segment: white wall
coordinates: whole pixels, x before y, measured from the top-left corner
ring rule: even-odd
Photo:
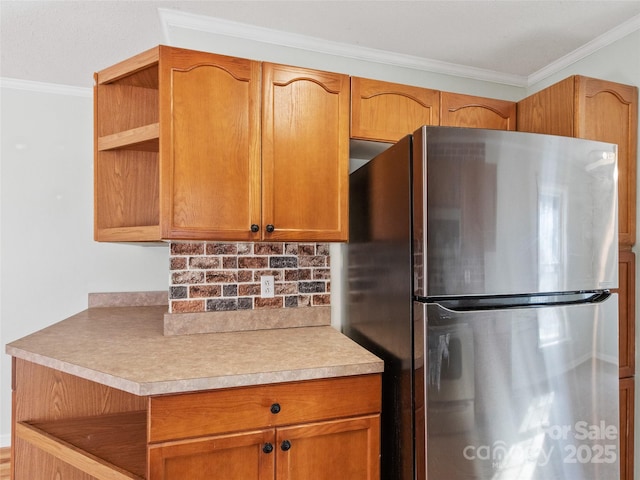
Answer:
[[[10,417],[11,397],[10,382],[11,360],[4,352],[5,344],[86,309],[88,292],[168,290],[168,247],[149,247],[97,243],[93,241],[93,103],[90,90],[60,89],[60,93],[51,93],[47,87],[38,91],[10,88],[4,81],[0,93],[1,110],[0,203],[0,346],[0,446],[10,445]]]
[[[215,25],[204,24],[193,27],[172,25],[165,30],[166,44],[174,46],[257,60],[298,66],[405,84],[425,87],[433,89],[510,100],[518,100],[524,96],[524,88],[492,81],[472,79],[473,69],[465,69],[466,77],[427,71],[420,66],[414,66],[401,59],[397,65],[383,64],[387,57],[380,57],[378,62],[375,54],[359,56],[348,49],[334,48],[329,53],[321,51],[322,47],[316,44],[309,45],[293,36],[283,36],[282,40],[294,46],[282,46],[255,39],[255,35],[245,39],[216,32]]]
[[[615,42],[595,52],[583,59],[569,66],[555,72],[547,78],[538,82],[527,89],[527,96],[572,75],[578,74],[636,86],[640,86],[640,30],[634,32]]]

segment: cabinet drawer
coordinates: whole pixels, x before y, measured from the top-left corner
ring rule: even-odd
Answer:
[[[305,422],[362,415],[381,412],[381,378],[379,374],[368,375],[233,388],[186,394],[151,397],[149,409],[149,441],[155,442],[228,432],[279,426]],[[272,408],[276,403],[280,410],[272,414]]]

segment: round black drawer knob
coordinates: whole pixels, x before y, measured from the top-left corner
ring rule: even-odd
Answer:
[[[273,405],[272,403],[270,410],[272,414],[277,414],[281,411],[281,407],[279,403],[274,403]]]
[[[291,448],[291,444],[290,441],[286,440],[282,442],[281,446],[281,450],[283,451],[287,451]]]
[[[252,224],[250,228],[251,230],[251,232],[256,233],[260,230],[259,225],[255,224]]]
[[[267,443],[263,445],[263,452],[267,454],[271,453],[274,449],[273,445],[271,443]]]
[[[270,224],[269,223],[266,227],[266,231],[269,233],[270,233],[274,232],[275,228],[274,225]]]

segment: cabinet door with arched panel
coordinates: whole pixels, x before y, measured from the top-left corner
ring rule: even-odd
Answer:
[[[516,130],[516,102],[447,92],[441,92],[440,115],[440,125],[447,126],[504,130]]]
[[[394,143],[406,135],[412,133],[422,125],[439,125],[439,91],[425,88],[357,77],[351,77],[351,138]]]

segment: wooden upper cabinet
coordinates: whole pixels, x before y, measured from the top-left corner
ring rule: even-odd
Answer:
[[[159,46],[97,73],[95,91],[95,209],[94,236],[97,241],[156,241],[166,239],[233,241],[285,240],[300,241],[345,241],[348,236],[349,81],[347,76],[170,47]]]
[[[157,241],[163,239],[251,239],[250,225],[260,220],[260,64],[252,61],[176,48],[160,46],[96,73],[95,100],[94,236],[97,241]]]
[[[160,66],[161,107],[160,114],[161,161],[162,237],[170,239],[203,239],[232,240],[251,239],[257,235],[249,227],[260,222],[260,63],[247,60],[179,49],[161,49]]]
[[[570,136],[618,144],[618,196],[619,244],[630,246],[636,242],[636,178],[638,111],[638,91],[637,87],[580,76],[572,76],[518,102],[518,130],[522,131]]]
[[[265,239],[277,241],[287,240],[346,241],[348,237],[348,174],[349,152],[349,76],[283,65],[263,63],[262,148],[262,225]]]
[[[445,126],[507,130],[516,130],[516,102],[447,92],[441,92],[440,102],[440,125]]]
[[[439,125],[439,92],[430,89],[362,78],[351,77],[351,138],[387,142],[395,142],[423,125]]]

